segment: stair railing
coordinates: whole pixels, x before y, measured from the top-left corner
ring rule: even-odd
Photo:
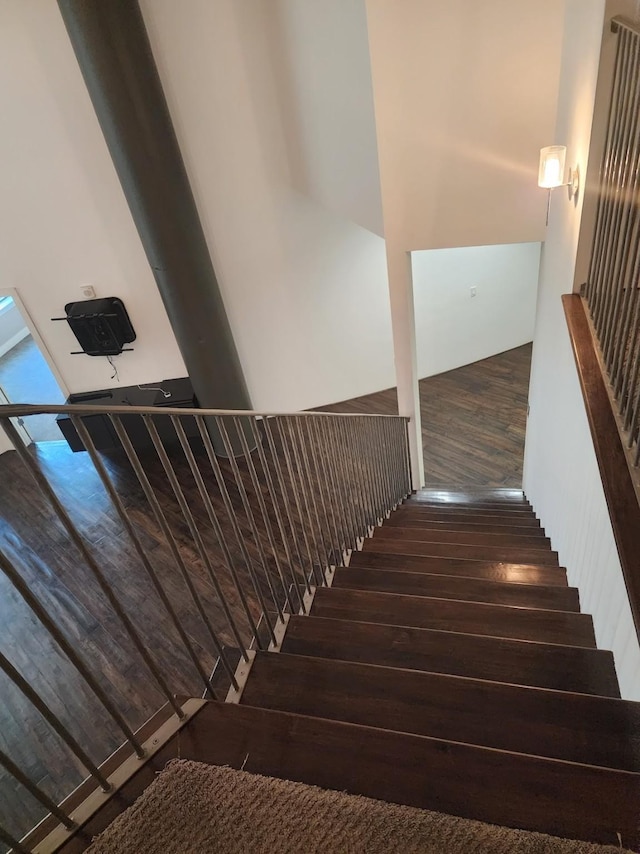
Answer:
[[[316,587],[330,584],[332,573],[411,490],[407,419],[397,416],[315,413],[280,414],[219,410],[136,407],[10,405],[0,407],[0,423],[43,501],[33,512],[32,524],[38,527],[40,542],[52,540],[46,570],[56,576],[56,550],[72,549],[131,647],[137,671],[164,701],[165,734],[169,738],[200,705],[182,695],[238,701],[255,649],[278,649],[290,614],[308,614]],[[29,553],[0,531],[0,574],[74,672],[94,706],[86,715],[100,714],[113,743],[124,742],[133,774],[136,762],[158,749],[158,741],[140,736],[140,724],[159,709],[140,704],[141,720],[133,720],[117,701],[106,677],[69,633],[70,614],[59,620],[61,603],[50,609],[29,580]],[[55,464],[42,459],[42,451],[24,445],[13,420],[48,414],[65,421],[66,433],[84,452],[73,456],[78,478],[94,480],[119,549],[135,556],[138,573],[125,579],[90,538],[91,523],[74,502],[74,480],[56,481]],[[60,767],[48,769],[49,788],[33,780],[16,756],[28,756],[28,731],[6,752],[0,750],[0,770],[23,786],[48,817],[25,839],[24,818],[0,814],[0,840],[17,851],[52,850],[87,818],[75,801],[65,807],[67,778]],[[82,728],[58,699],[70,688],[64,684],[38,685],[11,659],[12,641],[0,655],[0,670],[63,743],[70,761],[90,775],[93,808],[114,789],[115,778],[101,767],[109,753],[101,746],[96,755],[82,743]],[[124,588],[128,581],[144,587],[164,628],[162,650],[148,622],[133,612]],[[190,673],[175,684],[176,661]],[[155,550],[164,552],[162,570]]]
[[[640,225],[640,27],[622,17],[614,17],[611,23],[611,30],[617,34],[616,55],[611,87],[606,135],[601,163],[589,270],[582,291],[616,408],[620,431],[628,450],[632,468],[640,465]]]

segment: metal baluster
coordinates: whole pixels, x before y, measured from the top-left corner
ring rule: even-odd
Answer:
[[[215,422],[221,436],[235,480],[236,484],[257,549],[265,578],[271,594],[272,601],[280,619],[284,622],[284,613],[274,586],[262,540],[255,519],[254,515],[237,462],[231,442],[223,419],[219,416],[215,416]]]
[[[328,478],[329,503],[333,517],[341,552],[342,566],[344,562],[344,557],[349,546],[347,532],[345,526],[345,520],[342,512],[344,508],[340,499],[340,495],[336,473],[336,463],[337,457],[335,445],[330,442],[327,427],[328,417],[323,415],[317,418],[316,423],[322,454],[326,462]]]
[[[344,553],[341,544],[331,498],[327,468],[328,462],[327,458],[320,452],[321,446],[320,428],[319,424],[322,416],[317,416],[309,416],[307,420],[309,436],[313,441],[313,446],[311,455],[311,461],[315,471],[322,514],[329,533],[329,538],[333,540],[334,545],[331,549],[334,565],[344,566]]]
[[[630,163],[630,157],[634,148],[634,137],[636,143],[635,147],[637,159],[637,139],[639,108],[640,82],[637,75],[639,41],[636,39],[632,49],[630,62],[636,73],[632,75],[631,96],[632,106],[627,109],[628,116],[624,130],[624,146],[621,155],[621,163],[616,183],[619,193],[613,228],[615,236],[615,246],[607,274],[614,284],[615,293],[609,313],[605,320],[604,333],[602,337],[602,351],[607,367],[610,367],[610,352],[613,333],[618,326],[616,319],[619,313],[622,294],[622,283],[619,276],[627,247],[629,217],[631,202],[627,192]]]
[[[106,710],[117,724],[123,734],[139,758],[143,758],[145,753],[140,743],[122,715],[92,674],[90,670],[49,616],[46,610],[31,592],[28,586],[2,551],[0,551],[0,567],[13,586],[19,593],[22,598],[86,682]]]
[[[360,538],[367,536],[368,530],[365,508],[360,495],[354,464],[355,455],[352,446],[353,439],[349,427],[347,418],[342,417],[337,419],[337,424],[342,434],[343,446],[343,456],[345,476],[345,482],[348,492],[350,505],[354,515],[356,536]]]
[[[621,414],[623,418],[623,422],[626,421],[627,415],[632,402],[632,396],[629,392],[629,381],[632,375],[633,366],[637,361],[639,353],[638,347],[640,332],[640,295],[637,280],[640,269],[640,251],[638,251],[635,258],[633,275],[629,286],[635,294],[629,320],[630,324],[627,334],[627,341],[630,342],[628,352],[622,354],[619,372],[616,379],[615,392],[619,400]]]
[[[236,563],[229,548],[198,464],[179,417],[171,416],[172,422],[195,481],[200,495],[203,502],[211,525],[224,558],[226,567],[232,579],[251,632],[253,637],[257,637],[257,628],[237,572]],[[250,660],[241,637],[234,630],[234,635],[239,646],[240,653],[246,663]],[[220,585],[214,572],[213,582],[217,591]]]
[[[242,642],[232,617],[224,595],[215,577],[214,571],[200,533],[190,508],[187,502],[174,469],[151,416],[143,414],[142,419],[148,432],[184,518],[194,541],[198,554],[209,575],[230,628],[240,648]],[[234,671],[229,662],[223,646],[198,594],[196,605],[218,656],[235,690],[238,690],[238,684],[236,680]]]
[[[49,707],[46,703],[8,659],[0,651],[0,668],[27,699],[33,705],[90,774],[98,783],[104,792],[108,792],[113,788],[105,777],[54,712]]]
[[[624,101],[626,93],[626,70],[628,58],[627,45],[627,39],[626,35],[619,40],[618,47],[620,54],[620,70],[615,104],[613,112],[613,125],[611,139],[605,158],[605,175],[601,186],[602,190],[603,228],[600,247],[595,262],[601,295],[596,311],[597,324],[600,329],[600,323],[609,293],[608,288],[608,283],[603,276],[603,271],[606,260],[611,231],[611,215],[615,202],[613,193],[615,169],[618,161],[619,147],[619,140],[624,117],[620,108]]]
[[[613,349],[611,361],[610,376],[615,396],[619,398],[622,382],[622,373],[629,354],[628,350],[633,340],[630,336],[636,311],[638,288],[636,284],[638,265],[640,258],[640,219],[638,206],[635,205],[633,215],[633,228],[634,238],[629,240],[634,245],[625,261],[625,266],[622,280],[625,287],[625,298],[622,310],[622,323],[619,335]]]
[[[378,418],[374,417],[369,419],[369,431],[371,436],[372,452],[372,471],[376,498],[377,514],[380,525],[386,517],[385,502],[384,477],[381,457],[382,453],[378,428]]]
[[[399,504],[411,491],[410,458],[408,426],[409,428],[409,419],[398,419],[394,425],[394,439],[397,449],[396,460],[397,458],[397,468],[398,486],[396,494],[396,504]]]
[[[25,847],[7,831],[0,825],[0,840],[11,848],[12,854],[32,854],[31,850]]]
[[[399,417],[388,425],[389,444],[393,444],[396,450],[392,460],[393,503],[395,508],[408,494],[407,483],[408,474],[407,467],[409,463],[408,434],[407,421],[403,418]]]
[[[290,571],[293,589],[295,590],[300,609],[305,612],[304,598],[295,569],[295,564],[291,550],[288,536],[287,536],[279,500],[263,446],[263,438],[260,433],[256,420],[251,419],[252,432],[262,469],[264,474],[280,537],[285,553],[287,564]]]
[[[397,505],[400,488],[400,468],[399,464],[400,452],[396,427],[397,421],[387,420],[384,424],[386,453],[390,462],[390,503],[391,509]]]
[[[296,609],[291,598],[288,585],[285,578],[281,563],[279,550],[276,544],[272,525],[262,493],[262,489],[248,445],[245,433],[237,417],[233,417],[233,423],[239,437],[241,446],[253,487],[263,520],[267,537],[277,572],[281,582],[284,594],[290,613],[295,613]],[[257,440],[261,447],[259,435]],[[250,419],[253,426],[253,419]]]
[[[359,456],[362,461],[363,469],[363,474],[369,501],[371,523],[372,527],[376,527],[380,521],[377,508],[376,501],[375,481],[372,468],[373,454],[373,449],[370,437],[370,427],[371,419],[367,417],[362,417],[352,422],[358,443],[359,449]]]
[[[307,594],[311,592],[308,575],[313,575],[313,560],[306,533],[303,527],[303,537],[308,557],[308,565],[309,573],[305,572],[305,563],[302,556],[295,522],[290,504],[289,495],[286,485],[281,463],[270,426],[270,419],[265,417],[262,422],[276,473],[290,530],[303,580]],[[296,493],[293,489],[292,473],[288,471],[297,512],[300,520],[302,516]]]
[[[352,459],[349,455],[349,441],[346,426],[346,418],[338,417],[333,421],[337,436],[337,444],[341,458],[341,469],[342,473],[341,480],[344,489],[346,505],[351,522],[353,542],[353,548],[357,550],[359,538],[364,535],[364,523],[361,510],[356,503],[354,496],[352,473],[350,469]]]
[[[354,453],[354,457],[360,493],[364,504],[366,516],[366,524],[369,532],[374,527],[376,523],[374,510],[371,498],[371,486],[369,481],[368,460],[368,456],[367,449],[363,440],[363,431],[361,423],[362,419],[349,419],[349,424],[353,440]]]
[[[66,827],[70,830],[75,830],[77,825],[58,805],[19,768],[4,751],[0,750],[0,765],[4,767],[8,772],[12,776],[37,800],[56,818]]]
[[[303,430],[303,419],[299,417],[289,419],[290,426],[297,438],[297,443],[294,447],[299,447],[302,466],[303,477],[307,485],[306,491],[310,499],[310,504],[313,514],[311,518],[312,529],[315,520],[315,531],[318,536],[318,541],[321,545],[322,562],[321,566],[322,576],[322,584],[326,583],[325,570],[332,560],[331,547],[327,543],[325,531],[321,518],[317,499],[318,483],[312,476],[311,465],[309,461],[309,454],[307,449],[309,434],[308,429],[305,437]],[[307,417],[304,417],[304,426],[307,426]]]
[[[380,479],[378,467],[378,452],[375,417],[369,417],[365,419],[363,440],[368,453],[368,462],[369,478],[371,486],[375,525],[381,525],[384,518],[383,501],[380,490]]]
[[[308,485],[308,489],[311,499],[311,504],[323,552],[323,583],[325,583],[324,569],[330,564],[334,564],[333,550],[325,535],[325,527],[328,534],[328,522],[325,515],[324,526],[319,507],[321,503],[317,499],[320,488],[319,477],[312,477],[312,466],[307,446],[310,440],[310,431],[308,427],[308,419],[315,416],[304,416],[304,424],[307,428],[306,438],[303,432],[303,418],[294,416],[293,421],[301,450],[301,455]]]
[[[623,428],[628,431],[631,427],[632,423],[636,423],[640,401],[640,394],[638,394],[638,381],[640,377],[640,348],[636,347],[636,354],[635,352],[633,367],[630,372],[631,380],[628,386],[629,403],[623,425]],[[632,431],[628,446],[631,447],[633,435]]]
[[[378,437],[379,458],[384,497],[383,509],[386,518],[393,507],[393,496],[391,484],[389,467],[390,461],[390,456],[387,452],[385,439],[388,419],[380,418],[376,420],[376,426]]]
[[[36,462],[20,439],[15,428],[8,418],[2,418],[2,424],[16,451],[40,490],[53,508],[56,515],[61,522],[69,537],[80,553],[86,565],[90,570],[98,585],[124,627],[130,639],[155,680],[162,693],[174,709],[179,708],[162,672],[148,651],[132,622],[122,607],[110,584],[89,549],[84,539],[81,535],[46,478],[40,470]]]
[[[118,415],[110,414],[109,417],[127,457],[138,479],[158,525],[163,534],[168,545],[175,563],[188,590],[192,600],[206,627],[211,635],[212,631],[206,613],[194,584],[179,549],[174,536],[152,486],[141,463],[137,453]],[[200,665],[198,669],[199,674],[204,680],[205,690],[212,691],[211,682]]]
[[[617,91],[616,103],[613,114],[614,122],[612,130],[611,143],[606,153],[604,174],[601,185],[604,192],[601,197],[602,209],[602,227],[600,237],[600,243],[594,259],[594,271],[595,279],[598,284],[600,296],[595,307],[594,322],[599,330],[603,314],[606,310],[610,290],[602,275],[606,262],[611,236],[612,212],[615,202],[611,191],[614,185],[614,176],[618,161],[620,135],[623,124],[623,118],[620,108],[626,96],[626,71],[628,62],[627,37],[623,33],[618,48],[621,53],[621,74]]]
[[[413,489],[413,481],[411,461],[411,456],[409,432],[411,425],[410,419],[407,418],[402,421],[402,434],[404,446],[403,463],[403,468],[405,475],[406,482],[403,497],[411,496]],[[419,453],[423,453],[422,446]]]
[[[617,220],[620,207],[619,194],[619,182],[623,160],[623,145],[627,129],[627,124],[630,112],[626,109],[621,111],[614,145],[613,168],[610,174],[610,181],[606,192],[609,198],[608,215],[608,230],[605,234],[601,267],[601,275],[603,282],[607,289],[602,308],[599,317],[599,329],[601,334],[605,330],[615,292],[615,281],[610,274],[610,266],[614,248],[618,243],[618,235],[616,229]],[[629,96],[628,91],[630,83],[629,69],[631,56],[631,50],[625,36],[625,44],[623,62],[623,96],[621,105],[626,106]]]
[[[71,421],[83,444],[106,491],[116,510],[120,519],[132,542],[141,562],[184,645],[188,655],[208,690],[208,679],[188,636],[155,570],[150,561],[126,509],[99,455],[87,428],[79,416],[71,415]],[[182,719],[184,715],[182,708],[174,701],[171,705],[178,717]]]
[[[314,577],[316,584],[325,584],[324,569],[327,561],[322,557],[317,537],[317,532],[314,526],[310,510],[302,465],[291,426],[287,417],[282,417],[279,421],[280,434],[283,442],[283,446],[288,446],[291,458],[295,464],[295,471],[294,476],[302,498],[302,506],[304,514],[301,518],[302,529],[309,529],[311,541],[317,562],[317,567],[314,566]],[[287,436],[285,438],[285,428]]]
[[[233,529],[236,540],[254,588],[271,641],[275,644],[276,640],[273,626],[268,612],[259,580],[254,570],[252,561],[248,553],[242,532],[239,526],[223,473],[213,447],[212,441],[202,415],[194,415],[204,445],[206,453],[220,492],[229,521]],[[255,640],[259,649],[264,650],[265,646],[256,630]]]
[[[596,267],[600,254],[600,248],[602,244],[604,217],[604,197],[601,195],[598,201],[594,231],[593,247],[588,275],[587,296],[592,317],[594,313],[594,308],[600,298],[596,273]],[[620,67],[622,53],[620,49],[620,42],[618,39],[615,62],[612,93],[608,110],[606,135],[604,149],[603,161],[600,168],[599,180],[600,186],[604,186],[608,168],[607,163],[611,147],[611,141],[616,119],[616,115],[614,111],[614,105],[617,101],[620,82]]]

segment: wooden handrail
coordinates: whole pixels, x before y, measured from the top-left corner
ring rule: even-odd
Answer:
[[[637,633],[640,640],[640,506],[606,385],[607,381],[602,371],[595,343],[582,299],[577,293],[562,296],[565,314],[595,451],[614,535]]]

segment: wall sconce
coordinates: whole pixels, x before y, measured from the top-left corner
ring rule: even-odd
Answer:
[[[538,187],[549,189],[546,224],[548,225],[550,202],[552,189],[563,186],[568,187],[568,194],[570,199],[578,194],[580,179],[578,165],[569,170],[569,182],[564,181],[566,155],[566,146],[555,145],[542,148],[540,152]]]

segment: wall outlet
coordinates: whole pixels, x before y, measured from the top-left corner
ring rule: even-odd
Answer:
[[[477,296],[477,286],[471,286],[470,289],[470,295],[472,298]]]
[[[83,296],[87,299],[94,299],[96,296],[95,288],[90,285],[82,285],[81,288],[81,292]]]

